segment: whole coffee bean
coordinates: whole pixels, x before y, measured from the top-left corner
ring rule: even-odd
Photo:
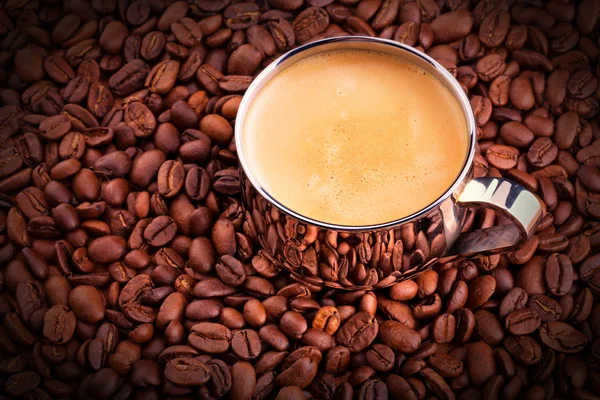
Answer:
[[[537,330],[541,324],[542,321],[535,311],[530,308],[522,308],[514,311],[507,316],[505,322],[505,326],[510,333],[516,335],[525,335],[530,334]]]
[[[456,327],[455,340],[459,343],[466,343],[471,336],[475,327],[475,318],[472,312],[468,309],[458,309],[455,315],[456,323]]]
[[[467,350],[467,369],[470,382],[476,385],[481,385],[484,383],[496,373],[496,367],[492,348],[487,343],[481,342],[475,342],[468,345]]]
[[[165,60],[154,66],[150,71],[146,78],[144,86],[148,88],[152,92],[160,95],[168,93],[173,88],[180,68],[180,62],[173,60]]]
[[[211,377],[211,369],[204,363],[196,359],[180,357],[169,361],[165,367],[165,378],[177,385],[186,386],[198,386],[207,382]]]
[[[527,154],[527,158],[530,164],[536,167],[541,168],[551,164],[556,158],[558,153],[558,148],[550,139],[542,137],[535,140],[531,146]]]
[[[567,87],[568,93],[572,96],[576,98],[585,98],[593,94],[595,90],[598,86],[598,80],[590,70],[584,69],[580,69],[573,74],[570,78]]]
[[[534,135],[532,131],[524,125],[517,122],[512,121],[506,123],[500,128],[499,135],[506,144],[519,148],[527,148],[534,140]]]
[[[395,356],[391,348],[387,346],[379,344],[374,344],[368,352],[367,350],[366,357],[367,361],[375,370],[380,371],[387,371],[391,370],[394,365]]]
[[[309,40],[309,39],[325,30],[329,24],[329,17],[327,13],[324,9],[316,7],[309,7],[299,14],[294,21],[292,25],[294,29],[296,39],[300,44]]]
[[[429,357],[428,362],[431,364],[432,368],[442,376],[446,378],[454,378],[459,376],[463,371],[463,362],[450,355],[443,353],[436,353]]]
[[[133,384],[135,385],[144,387],[149,385],[154,386],[160,384],[160,376],[159,367],[157,363],[152,360],[143,359],[134,363],[131,369],[131,379]]]
[[[563,322],[555,321],[549,321],[551,322],[544,323],[540,329],[540,338],[543,343],[549,347],[555,350],[566,353],[575,353],[581,350],[587,343],[587,337],[582,333],[575,329],[570,325]]]
[[[493,295],[496,288],[496,280],[492,276],[488,275],[483,275],[472,282],[469,287],[469,307],[474,308],[480,306],[486,302]]]
[[[289,337],[296,339],[300,339],[305,331],[307,330],[307,323],[304,317],[299,313],[295,311],[286,311],[281,317],[279,323],[279,327],[281,331]]]
[[[150,61],[157,58],[162,52],[166,43],[165,35],[161,32],[154,31],[145,35],[141,43],[140,53],[141,57],[148,61]]]
[[[405,280],[407,281],[400,282],[391,286],[389,295],[392,299],[402,301],[407,301],[412,299],[417,294],[418,290],[418,285],[414,281],[410,280]]]
[[[55,305],[44,315],[44,337],[53,343],[58,344],[64,344],[70,341],[75,330],[76,318],[75,314],[64,305]]]
[[[125,255],[126,249],[126,243],[124,239],[118,236],[109,235],[93,239],[88,248],[88,255],[92,261],[100,263],[111,263],[120,260]]]
[[[538,236],[540,242],[538,247],[541,251],[548,252],[558,252],[563,250],[567,248],[568,244],[568,239],[564,236],[560,234],[556,233],[546,233]]]
[[[88,323],[95,323],[103,319],[105,311],[105,307],[102,300],[100,293],[95,287],[86,285],[81,285],[74,288],[69,295],[69,306],[73,311],[79,320]]]
[[[261,351],[261,344],[259,335],[254,330],[246,329],[237,332],[232,336],[231,343],[231,347],[234,353],[240,358],[244,360],[252,359],[258,357]]]
[[[510,86],[509,97],[513,107],[519,110],[528,110],[532,108],[535,104],[535,97],[531,80],[526,77],[519,76],[511,81]]]
[[[316,376],[318,363],[314,360],[308,357],[301,357],[294,362],[282,371],[282,373],[278,375],[275,381],[277,385],[284,386],[296,386],[300,388],[306,388],[314,378]]]
[[[489,47],[497,47],[502,43],[508,34],[510,22],[510,15],[507,11],[495,9],[490,12],[482,21],[479,30],[479,38],[483,44]]]
[[[319,309],[316,314],[312,322],[312,327],[319,330],[323,330],[326,334],[332,335],[336,332],[339,327],[340,323],[340,316],[338,311],[336,307],[330,306],[324,306]]]
[[[528,295],[543,294],[546,290],[544,283],[543,276],[544,260],[538,256],[534,256],[531,260],[524,265],[518,272],[516,282],[517,286],[521,288]]]
[[[163,246],[170,242],[174,237],[177,231],[177,226],[174,220],[166,216],[159,216],[152,221],[146,228],[144,231],[144,239],[151,245],[155,247]]]
[[[475,69],[480,80],[487,82],[491,81],[504,72],[506,66],[504,62],[501,57],[497,54],[489,54],[478,61],[475,67]]]
[[[5,385],[6,393],[12,396],[20,396],[32,391],[41,383],[41,377],[36,373],[32,371],[25,371],[10,376],[7,380]]]
[[[409,353],[414,351],[421,345],[421,339],[417,332],[396,321],[385,321],[381,324],[378,336],[380,340],[394,350]]]
[[[519,153],[517,149],[511,146],[499,145],[493,144],[495,145],[490,146],[486,152],[486,158],[489,163],[496,168],[501,170],[505,170],[510,169],[516,166]]]
[[[133,59],[123,66],[115,73],[110,78],[108,82],[109,86],[115,94],[122,96],[128,95],[142,88],[149,71],[148,65],[142,59]]]
[[[377,305],[380,311],[389,318],[396,321],[400,322],[410,328],[414,328],[416,324],[415,318],[413,316],[409,307],[405,304],[397,301],[393,301],[382,297],[377,298]]]
[[[441,15],[433,20],[430,25],[434,35],[434,43],[449,43],[463,38],[469,33],[473,24],[473,18],[470,12],[462,10],[458,10],[445,14]]]
[[[252,398],[256,384],[256,372],[252,365],[244,361],[238,361],[233,365],[231,370],[232,378],[232,382],[230,394],[231,398],[248,399]]]
[[[212,235],[215,247],[219,255],[227,255],[234,256],[236,249],[235,235],[233,223],[228,219],[220,218],[214,223],[212,230]]]
[[[533,365],[540,361],[541,355],[541,349],[538,343],[534,339],[529,336],[524,335],[522,336],[508,336],[504,342],[504,346],[511,355],[520,362],[526,365]]]
[[[119,376],[113,369],[107,368],[103,368],[95,373],[91,378],[88,388],[88,393],[93,393],[100,398],[102,396],[107,397],[112,395],[116,392],[119,385]]]
[[[264,54],[262,50],[252,44],[244,44],[235,50],[231,55],[228,62],[228,66],[227,70],[230,75],[253,75],[263,59]]]
[[[481,309],[474,312],[475,322],[475,331],[478,337],[479,337],[487,343],[494,346],[500,343],[504,337],[504,331],[501,323],[496,315],[486,310]]]
[[[551,321],[555,321],[560,319],[562,313],[562,309],[559,303],[555,300],[549,297],[542,295],[536,295],[531,297],[528,304],[539,316],[543,322]]]
[[[349,318],[340,328],[337,333],[336,338],[338,343],[348,347],[353,351],[357,352],[362,350],[374,341],[379,331],[379,325],[375,317],[366,312],[362,311]],[[405,327],[398,323],[403,328]]]
[[[442,314],[436,318],[433,324],[432,328],[432,332],[433,340],[437,343],[447,343],[451,342],[454,338],[455,333],[456,325],[455,317],[450,314]]]
[[[246,269],[240,261],[229,255],[224,255],[220,258],[220,262],[216,264],[215,270],[220,279],[225,283],[232,286],[239,286],[245,282],[246,276]],[[264,307],[262,312],[264,315]]]

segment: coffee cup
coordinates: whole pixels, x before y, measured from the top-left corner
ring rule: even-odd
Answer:
[[[308,284],[341,289],[367,289],[382,288],[413,277],[437,263],[472,257],[484,257],[513,249],[533,234],[545,211],[544,202],[520,184],[503,178],[475,176],[474,160],[477,152],[477,126],[468,98],[456,79],[439,63],[416,49],[391,40],[357,36],[329,38],[307,44],[284,54],[261,72],[248,89],[240,105],[236,122],[235,142],[240,163],[243,203],[246,212],[245,233],[260,245],[259,256],[276,268],[286,268],[294,279]],[[413,158],[397,156],[408,164],[394,164],[394,168],[385,168],[385,179],[389,178],[391,169],[398,168],[397,180],[383,180],[380,165],[362,179],[378,179],[386,184],[380,190],[398,200],[388,213],[377,213],[385,204],[369,194],[378,190],[347,189],[347,176],[342,175],[345,148],[368,152],[364,144],[356,145],[357,134],[346,137],[335,131],[349,145],[331,150],[329,142],[324,141],[324,149],[315,144],[320,135],[332,135],[332,129],[361,120],[360,111],[354,119],[345,108],[351,109],[363,79],[357,70],[363,69],[363,75],[380,68],[379,74],[385,74],[387,62],[392,69],[396,62],[399,68],[414,68],[405,74],[408,83],[430,88],[431,102],[446,101],[446,106],[438,108],[440,115],[445,109],[448,121],[460,117],[456,125],[443,126],[437,132],[429,125],[419,123],[428,107],[436,107],[426,101],[405,107],[406,118],[414,118],[415,125],[402,119],[402,134],[392,135],[393,141],[404,135],[419,138],[415,143],[398,142],[414,154],[424,146],[432,147],[431,171],[423,172],[427,176],[445,172],[447,182],[437,188],[418,174],[427,166],[417,168],[417,178],[402,175],[403,171],[411,170]],[[299,180],[297,160],[302,160],[307,147],[319,153],[322,161],[317,167],[334,181],[346,185],[340,189],[319,176],[320,192],[310,193],[315,166],[307,166],[306,182]],[[474,209],[479,207],[491,208],[507,218],[498,218],[500,224],[485,229],[467,230]],[[326,117],[315,116],[307,145],[287,146],[287,135],[302,134],[307,128],[297,128],[323,109],[328,108]],[[251,150],[268,146],[274,178],[260,172],[261,153]],[[326,197],[335,192],[335,207],[326,202],[318,205],[320,213],[303,206]],[[302,86],[295,96],[281,91],[276,84],[282,75],[287,81],[287,87]],[[309,116],[290,109],[289,104],[311,105],[318,104]],[[311,71],[327,80],[314,84],[298,78],[294,73],[308,75]],[[353,62],[342,68],[323,60],[325,55],[332,60],[354,57]],[[458,160],[455,171],[442,162],[443,154]],[[336,211],[349,209],[357,212],[356,223],[345,214],[335,217]],[[394,145],[385,144],[378,152],[397,151]],[[402,186],[409,195],[400,197],[393,191]],[[313,97],[307,99],[297,95],[312,89]],[[383,157],[369,157],[379,163],[393,162]],[[330,167],[330,156],[343,160]],[[351,86],[347,98],[336,98],[344,95],[345,86]],[[396,85],[395,75],[390,75],[389,86]],[[277,129],[286,133],[275,136],[270,130]],[[460,140],[452,140],[441,136],[446,133]],[[417,98],[424,93],[403,93]],[[380,121],[390,116],[383,109]],[[277,117],[269,117],[270,106]],[[377,117],[378,108],[368,110]],[[350,75],[355,71],[357,75],[344,77],[346,69]],[[395,218],[393,212],[396,204],[399,211]],[[345,201],[353,206],[344,209]],[[295,178],[284,181],[289,174]],[[336,82],[328,89],[329,81]],[[329,116],[335,116],[335,124]]]

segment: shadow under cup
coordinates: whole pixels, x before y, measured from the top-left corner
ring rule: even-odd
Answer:
[[[262,247],[251,262],[258,274],[269,277],[282,267],[290,271],[293,279],[313,285],[347,289],[369,289],[385,287],[400,281],[412,278],[444,257],[450,259],[474,254],[504,251],[513,247],[523,238],[530,237],[543,213],[543,206],[539,199],[520,185],[498,178],[473,178],[473,162],[477,137],[475,120],[468,98],[458,83],[446,69],[429,57],[411,47],[390,40],[355,36],[324,39],[297,48],[280,57],[259,74],[247,91],[241,103],[235,125],[236,148],[240,162],[243,204],[246,212],[245,233]],[[270,195],[252,173],[243,146],[244,125],[250,106],[261,90],[274,76],[295,62],[319,53],[335,50],[366,50],[392,54],[421,67],[442,82],[460,105],[465,117],[469,139],[467,156],[461,172],[454,182],[437,200],[414,214],[387,223],[359,226],[347,226],[321,222],[295,212]],[[491,228],[481,232],[472,232],[458,240],[467,217],[467,205],[485,205],[504,212],[514,224]]]

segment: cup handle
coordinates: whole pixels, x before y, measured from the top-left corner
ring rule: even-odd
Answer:
[[[482,177],[469,180],[455,200],[458,206],[478,205],[492,208],[502,212],[512,220],[513,224],[504,225],[462,233],[443,258],[444,262],[450,261],[476,254],[488,254],[497,252],[506,251],[515,246],[523,239],[528,239],[535,231],[538,224],[546,210],[544,203],[535,195],[520,184],[502,178]]]

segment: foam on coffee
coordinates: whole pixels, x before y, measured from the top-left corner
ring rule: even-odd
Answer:
[[[430,73],[408,61],[386,53],[358,50],[337,50],[317,54],[298,61],[279,73],[260,91],[250,107],[245,121],[242,145],[249,168],[262,187],[276,200],[293,211],[316,220],[333,224],[357,226],[389,222],[413,214],[435,201],[453,184],[463,167],[467,156],[469,139],[466,120],[460,105],[448,89]]]

